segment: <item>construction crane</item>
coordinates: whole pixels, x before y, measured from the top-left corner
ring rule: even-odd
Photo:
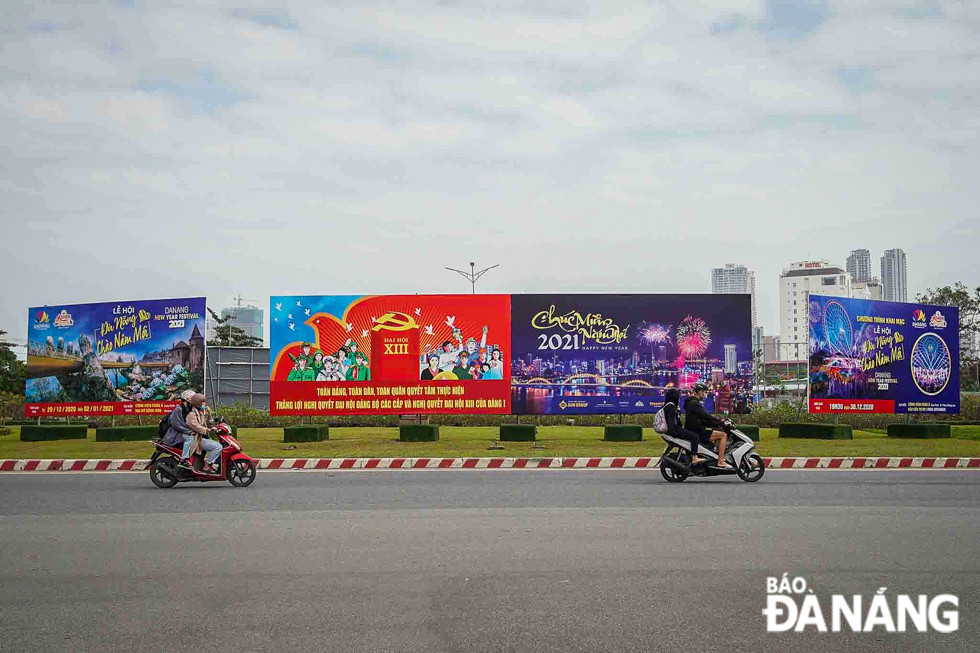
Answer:
[[[237,305],[240,309],[242,306],[242,302],[256,302],[259,300],[251,299],[245,299],[240,296],[233,298],[237,303]],[[247,304],[246,307],[251,308],[258,308],[253,304]]]

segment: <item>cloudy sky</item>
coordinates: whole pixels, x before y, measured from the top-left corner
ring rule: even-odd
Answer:
[[[760,324],[777,333],[777,275],[790,261],[818,257],[842,264],[851,248],[869,248],[876,263],[883,250],[899,246],[907,252],[911,292],[958,280],[980,284],[977,225],[980,113],[980,6],[976,1],[850,0],[835,2],[721,0],[665,6],[660,3],[513,1],[262,2],[6,2],[0,12],[3,57],[0,63],[0,204],[3,220],[1,329],[25,337],[28,305],[206,294],[215,308],[239,294],[264,306],[270,294],[468,292],[468,282],[442,268],[502,264],[478,284],[484,292],[700,292],[710,290],[709,269],[731,261],[746,264],[758,272]]]

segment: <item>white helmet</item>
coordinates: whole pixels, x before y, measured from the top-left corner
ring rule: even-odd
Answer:
[[[191,402],[196,393],[192,390],[188,389],[181,393],[180,398],[185,401]]]

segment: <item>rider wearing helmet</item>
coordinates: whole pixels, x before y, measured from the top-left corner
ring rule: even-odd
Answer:
[[[716,466],[723,468],[728,466],[724,459],[725,449],[727,442],[727,435],[724,431],[716,430],[723,426],[723,422],[706,411],[701,403],[710,389],[706,384],[699,382],[692,387],[693,394],[689,396],[685,404],[685,428],[698,434],[701,442],[706,444],[718,442],[718,450],[719,458]]]

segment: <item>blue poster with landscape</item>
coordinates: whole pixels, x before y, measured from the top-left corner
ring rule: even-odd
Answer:
[[[808,307],[809,335],[809,411],[815,413],[958,413],[960,406],[959,383],[959,315],[957,307],[880,301],[826,296],[811,296]]]
[[[205,298],[178,298],[104,303],[38,306],[29,309],[28,321],[29,343],[27,361],[26,416],[89,414],[103,415],[156,414],[168,412],[184,390],[203,391],[205,355]]]

